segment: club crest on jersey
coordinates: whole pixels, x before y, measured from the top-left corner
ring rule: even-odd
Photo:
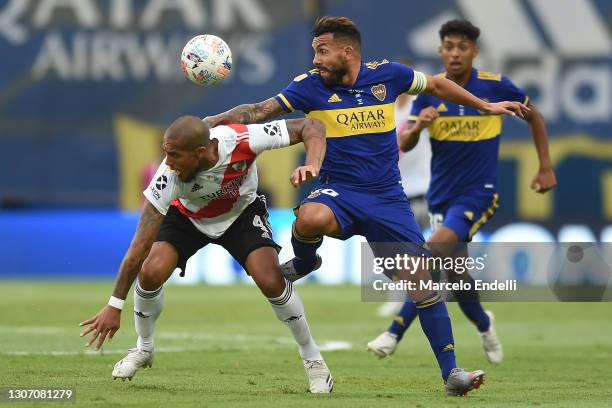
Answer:
[[[215,182],[219,181],[224,177],[222,176],[210,174],[208,174],[203,176],[204,179],[211,182]]]
[[[384,84],[377,84],[379,85],[372,86],[371,89],[373,95],[380,101],[384,101],[384,100],[386,96],[386,88]]]
[[[237,172],[244,172],[247,167],[247,162],[245,161],[242,161],[232,164],[232,169]]]

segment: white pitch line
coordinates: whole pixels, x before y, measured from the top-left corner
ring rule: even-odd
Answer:
[[[118,349],[106,350],[98,352],[92,350],[74,351],[59,350],[51,351],[6,351],[0,352],[0,354],[18,356],[44,355],[55,356],[69,356],[86,355],[91,356],[95,355],[116,354],[126,354],[126,349]],[[187,350],[183,348],[159,347],[154,351],[164,353],[177,353],[184,352]]]
[[[175,331],[166,331],[155,334],[158,339],[196,341],[210,343],[205,346],[184,348],[162,347],[155,349],[159,352],[171,352],[204,351],[213,348],[228,348],[228,342],[230,348],[238,348],[245,349],[258,348],[295,347],[295,342],[293,338],[286,336],[271,336],[234,333],[214,333]],[[58,335],[72,332],[71,328],[50,326],[24,326],[18,327],[0,326],[0,332],[8,332],[12,334]],[[41,355],[63,356],[84,355],[97,355],[101,353],[90,350],[65,350],[43,351],[6,350],[0,351],[0,355],[13,355],[18,356]],[[331,351],[348,350],[353,348],[352,343],[338,340],[320,341],[319,346],[322,351]],[[125,349],[104,349],[103,354],[125,354]]]

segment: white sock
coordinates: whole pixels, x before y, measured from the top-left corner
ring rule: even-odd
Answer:
[[[154,338],[155,322],[162,312],[163,304],[163,286],[153,291],[149,291],[142,289],[138,282],[134,291],[134,312],[135,328],[138,335],[137,346],[138,350],[145,351],[153,351],[154,347]]]
[[[299,296],[292,283],[286,280],[286,287],[282,294],[276,298],[268,298],[271,305],[278,318],[291,330],[293,336],[299,347],[299,352],[302,359],[309,360],[323,360],[319,349],[311,335],[305,314],[303,305]]]

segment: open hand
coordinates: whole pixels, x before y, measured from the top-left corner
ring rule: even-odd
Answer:
[[[495,115],[502,114],[510,116],[517,116],[524,117],[525,114],[531,111],[527,106],[523,104],[518,102],[505,101],[503,102],[491,103],[487,103],[483,111],[486,114]]]
[[[100,349],[108,334],[108,340],[110,343],[115,333],[120,329],[121,310],[111,306],[107,305],[98,313],[89,319],[80,323],[79,326],[88,326],[80,335],[81,338],[93,331],[93,333],[90,339],[86,344],[86,348],[90,346],[98,339],[96,347],[96,351]]]
[[[300,166],[295,169],[292,173],[290,177],[290,181],[294,188],[298,188],[301,185],[310,182],[318,176],[318,172],[314,166],[310,165],[306,165],[304,166]]]

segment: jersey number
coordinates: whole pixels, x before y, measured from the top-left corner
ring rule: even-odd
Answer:
[[[263,219],[259,215],[255,215],[253,221],[253,225],[256,227],[260,228],[263,232],[261,236],[264,238],[271,239],[271,227],[268,222],[267,218],[263,217]]]

